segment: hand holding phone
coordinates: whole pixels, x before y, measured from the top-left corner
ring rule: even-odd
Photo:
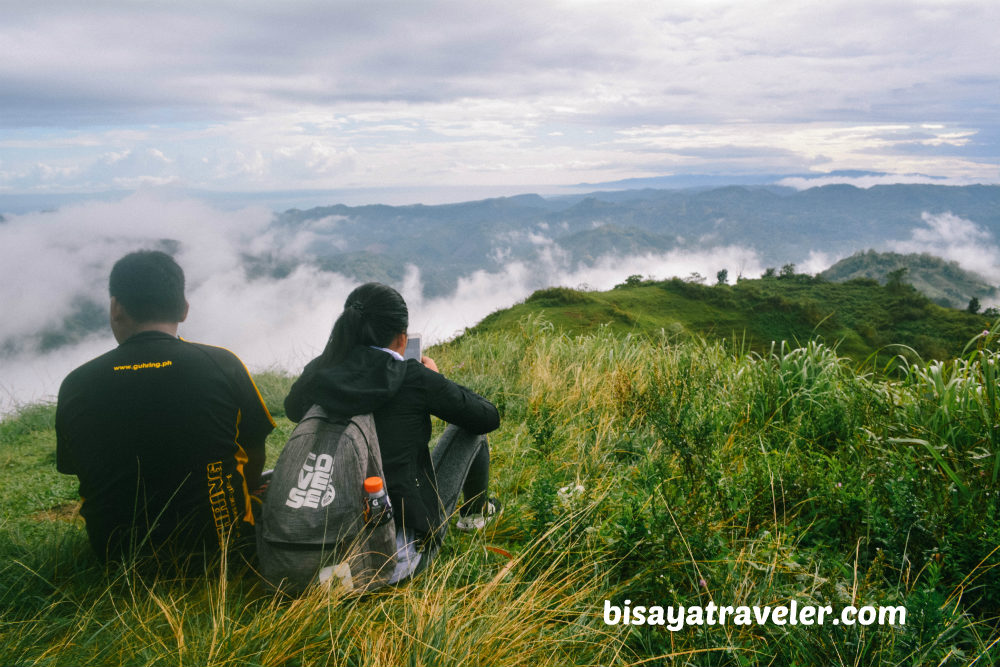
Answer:
[[[404,359],[414,359],[420,361],[422,360],[422,348],[421,333],[413,333],[407,335],[407,343],[405,351],[403,355]]]

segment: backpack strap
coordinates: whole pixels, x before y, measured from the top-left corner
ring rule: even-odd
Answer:
[[[356,416],[351,418],[351,422],[358,430],[365,442],[368,455],[367,457],[366,476],[377,476],[384,479],[384,475],[380,452],[377,442],[373,443],[371,438],[369,438],[369,433],[374,434],[374,424],[373,417],[369,414]]]
[[[311,419],[323,419],[329,421],[330,417],[326,410],[318,404],[314,404],[307,411],[298,423],[301,423]]]

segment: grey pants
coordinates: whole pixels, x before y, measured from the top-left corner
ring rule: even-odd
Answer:
[[[475,435],[455,425],[449,425],[442,434],[431,454],[434,469],[438,487],[438,493],[446,516],[450,517],[457,507],[459,494],[463,493],[465,502],[459,512],[464,515],[482,512],[488,488],[490,458],[486,435]]]
[[[450,518],[455,511],[460,493],[464,496],[464,503],[459,511],[462,515],[482,512],[487,498],[490,458],[486,435],[475,435],[455,425],[448,425],[431,453],[439,494],[445,517]],[[420,562],[410,577],[414,576],[427,567],[440,550],[440,541],[430,540],[422,553]],[[438,535],[443,539],[448,526],[447,520]]]

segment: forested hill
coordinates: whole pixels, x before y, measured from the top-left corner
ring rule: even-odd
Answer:
[[[972,299],[983,301],[995,301],[999,291],[982,276],[962,268],[955,261],[949,261],[924,253],[902,254],[891,252],[868,251],[856,253],[838,262],[819,274],[824,279],[834,281],[844,281],[856,278],[871,278],[885,285],[893,271],[904,270],[903,279],[937,304],[954,308],[966,308]]]
[[[772,342],[798,345],[816,337],[837,348],[839,353],[861,362],[877,351],[879,360],[901,354],[911,359],[949,359],[960,355],[969,341],[993,324],[987,316],[939,306],[905,282],[894,281],[885,286],[872,279],[857,279],[837,283],[810,276],[790,273],[759,279],[741,279],[735,285],[721,284],[712,286],[684,280],[648,281],[634,275],[608,292],[586,292],[560,287],[536,291],[524,303],[491,314],[471,331],[482,331],[517,328],[524,317],[537,314],[571,335],[606,325],[617,331],[645,333],[696,334],[711,339],[725,339],[761,352],[769,350]]]

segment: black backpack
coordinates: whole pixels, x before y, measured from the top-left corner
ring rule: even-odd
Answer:
[[[367,495],[363,485],[366,477],[380,477],[385,482],[374,423],[371,414],[345,418],[330,417],[320,406],[313,405],[295,428],[277,461],[265,497],[257,536],[258,556],[262,575],[270,585],[293,594],[300,594],[311,584],[341,586],[353,593],[364,593],[386,585],[395,567],[395,527],[391,518],[377,525],[364,519]]]

